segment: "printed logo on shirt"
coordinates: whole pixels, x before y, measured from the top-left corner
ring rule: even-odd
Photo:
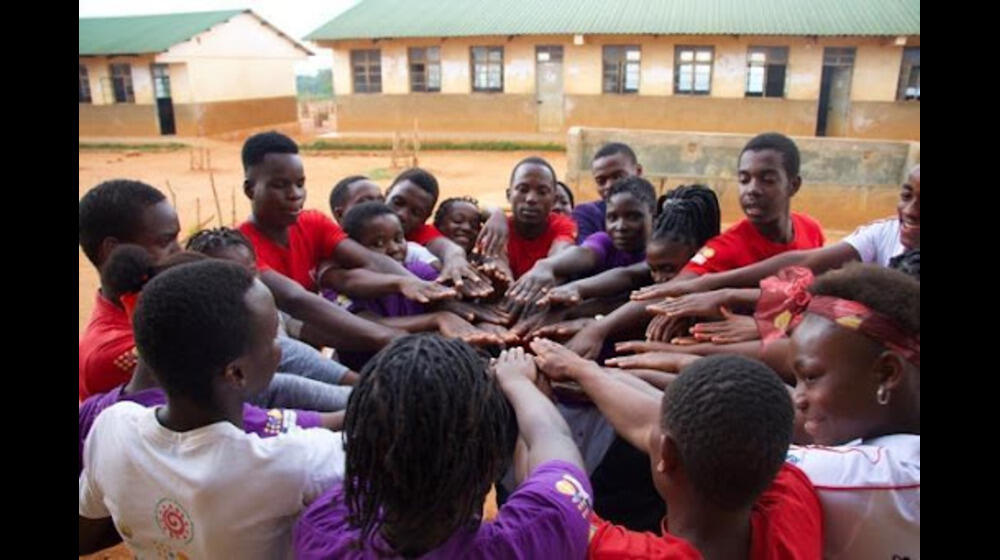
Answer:
[[[800,457],[791,453],[789,453],[786,458],[786,462],[788,462],[793,464],[797,464],[801,461]]]
[[[710,247],[703,247],[690,261],[698,265],[704,265],[707,261],[715,255],[715,251]]]
[[[562,494],[571,496],[572,501],[585,519],[592,511],[591,499],[590,495],[576,478],[569,474],[564,473],[561,479],[555,483],[555,489]]]
[[[167,544],[160,541],[154,542],[154,547],[157,557],[162,560],[189,560],[185,554],[174,550]]]
[[[193,537],[193,525],[188,514],[178,503],[168,498],[161,498],[157,503],[155,507],[155,517],[157,525],[161,532],[170,538],[188,543]]]
[[[278,409],[270,409],[267,413],[267,420],[264,429],[265,433],[271,435],[275,435],[288,432],[289,428],[295,423],[295,411]]]
[[[136,348],[134,347],[116,357],[113,361],[114,365],[124,371],[131,372],[135,367],[137,360],[137,355]]]

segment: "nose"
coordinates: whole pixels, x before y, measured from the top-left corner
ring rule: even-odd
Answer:
[[[289,191],[288,198],[292,200],[298,200],[304,197],[305,193],[305,189],[304,186],[294,185]]]
[[[182,249],[177,239],[175,239],[169,246],[167,251],[167,255],[171,255],[180,252]]]
[[[795,389],[793,393],[793,402],[796,409],[803,412],[808,408],[808,401],[805,394],[802,383],[797,383]]]

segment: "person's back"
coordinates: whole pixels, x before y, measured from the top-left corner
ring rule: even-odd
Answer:
[[[150,409],[133,402],[118,402],[99,414],[86,441],[79,490],[81,551],[110,520],[134,554],[202,558],[289,558],[291,527],[298,512],[343,475],[343,444],[339,435],[324,429],[293,430],[271,439],[243,433],[243,401],[270,382],[280,353],[275,341],[277,321],[273,300],[266,288],[245,269],[233,263],[207,261],[176,267],[155,277],[144,289],[134,315],[136,346],[167,394],[167,405]]]

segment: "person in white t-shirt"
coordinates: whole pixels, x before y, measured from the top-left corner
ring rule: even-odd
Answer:
[[[179,266],[160,274],[146,285],[133,316],[137,351],[167,393],[166,405],[149,409],[130,402],[117,403],[99,414],[86,441],[79,483],[79,553],[89,553],[122,539],[136,557],[241,558],[291,558],[291,527],[299,513],[327,488],[343,479],[345,454],[342,435],[323,429],[297,429],[267,440],[242,432],[242,412],[245,399],[268,385],[282,353],[276,339],[277,313],[270,291],[241,265],[212,260]]]
[[[824,558],[906,558],[916,560],[920,557],[920,453],[919,282],[901,272],[873,265],[853,265],[819,276],[808,290],[811,294],[801,322],[791,331],[790,360],[797,381],[793,397],[797,411],[797,431],[817,445],[791,446],[787,460],[804,471],[817,489],[824,509]]]

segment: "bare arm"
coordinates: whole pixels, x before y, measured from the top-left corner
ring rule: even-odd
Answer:
[[[458,294],[453,290],[434,282],[427,282],[415,276],[408,271],[405,276],[401,275],[381,273],[362,268],[342,269],[330,267],[324,271],[319,282],[322,287],[329,288],[354,298],[370,299],[397,293],[401,293],[409,299],[424,303],[434,300],[453,298]]]
[[[376,272],[406,276],[411,276],[410,272],[397,261],[385,255],[369,250],[352,239],[345,239],[338,244],[332,253],[332,258],[340,268],[350,269],[357,268],[364,268]]]
[[[537,261],[530,270],[520,277],[509,289],[506,296],[519,303],[537,302],[541,299],[546,291],[556,285],[560,278],[565,278],[572,275],[584,273],[594,268],[597,263],[596,254],[591,250],[583,247],[573,246],[567,243],[562,243],[560,247],[553,246],[548,257]]]
[[[443,262],[439,282],[446,281],[451,281],[455,287],[465,295],[472,297],[483,297],[489,295],[493,290],[492,285],[471,266],[463,249],[445,236],[440,236],[427,243],[426,248]]]
[[[795,384],[795,378],[788,359],[790,349],[788,338],[781,338],[763,346],[762,341],[755,341],[725,344],[700,343],[691,345],[675,345],[661,342],[629,341],[617,344],[615,349],[619,352],[656,352],[683,353],[704,356],[716,354],[736,354],[760,360],[776,371],[786,383]],[[617,365],[627,365],[629,361],[622,358],[615,358],[613,363]]]
[[[540,303],[550,302],[557,304],[571,305],[590,298],[611,296],[632,290],[647,285],[651,282],[651,277],[648,264],[644,261],[625,267],[617,267],[602,272],[596,275],[580,279],[551,289]]]
[[[320,413],[321,426],[332,431],[339,431],[343,429],[345,415],[345,411],[341,410],[341,411],[326,413]]]
[[[378,350],[388,344],[392,339],[405,333],[401,331],[383,326],[354,315],[340,308],[318,295],[305,290],[301,285],[273,270],[266,270],[261,273],[260,278],[273,294],[278,308],[292,316],[310,325],[310,336],[316,342],[339,350],[358,351]]]

